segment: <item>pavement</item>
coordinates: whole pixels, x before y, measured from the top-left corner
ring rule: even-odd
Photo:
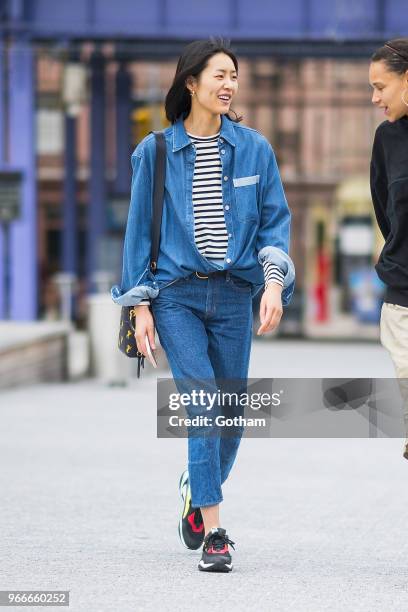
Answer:
[[[197,571],[200,552],[183,549],[176,532],[180,506],[177,482],[186,460],[186,440],[156,439],[155,376],[150,375],[125,387],[109,387],[95,380],[15,389],[1,393],[0,466],[0,590],[69,590],[71,612],[199,611],[208,609],[312,612],[335,611],[394,612],[408,609],[408,550],[406,524],[408,462],[402,458],[402,439],[243,439],[237,462],[223,490],[221,522],[236,545],[232,574],[209,574]],[[395,375],[386,352],[377,344],[259,341],[253,343],[250,376],[386,377]]]

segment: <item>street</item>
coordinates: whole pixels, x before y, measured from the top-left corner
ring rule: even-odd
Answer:
[[[113,612],[221,609],[306,612],[335,611],[366,612],[404,610],[408,607],[408,546],[405,540],[408,462],[402,458],[403,439],[244,439],[230,478],[223,489],[224,501],[221,506],[221,523],[237,547],[232,552],[234,571],[230,574],[208,574],[197,571],[200,552],[184,550],[178,539],[177,524],[181,507],[177,484],[186,461],[186,440],[156,439],[156,379],[151,373],[125,387],[108,387],[93,379],[71,384],[40,385],[2,392],[0,444],[1,527],[0,590],[69,590],[71,612]],[[395,375],[387,353],[377,344],[283,342],[262,340],[253,342],[250,377],[391,377]]]

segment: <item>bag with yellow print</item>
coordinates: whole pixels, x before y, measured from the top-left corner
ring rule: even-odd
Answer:
[[[152,233],[150,261],[150,268],[153,274],[156,272],[160,238],[160,232],[162,216],[166,163],[166,145],[163,133],[154,131],[154,135],[156,140],[156,151],[155,174],[153,198]],[[137,377],[139,378],[141,368],[144,368],[145,356],[138,350],[135,336],[136,326],[136,309],[132,306],[122,306],[121,313],[118,347],[126,356],[138,359]]]
[[[127,356],[131,358],[137,358],[138,360],[137,377],[140,378],[140,371],[144,366],[145,357],[137,348],[135,335],[136,319],[136,310],[132,307],[122,307],[121,312],[120,326],[118,342],[118,348]]]

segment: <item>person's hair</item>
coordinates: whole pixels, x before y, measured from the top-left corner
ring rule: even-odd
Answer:
[[[379,61],[383,60],[389,71],[395,72],[399,74],[404,74],[408,68],[408,38],[397,38],[386,42],[383,46],[377,49],[371,57],[371,61]]]
[[[229,42],[219,37],[212,37],[207,40],[199,40],[192,42],[185,47],[178,61],[175,75],[171,86],[165,98],[165,110],[167,119],[172,123],[176,122],[181,115],[187,117],[191,110],[191,95],[186,85],[187,78],[191,76],[198,78],[200,74],[206,67],[211,57],[218,53],[223,53],[229,56],[233,62],[238,75],[238,61],[230,46]],[[229,119],[236,122],[242,121],[243,117],[237,115],[231,108],[229,112],[234,113],[235,117],[229,116],[229,113],[226,114]]]

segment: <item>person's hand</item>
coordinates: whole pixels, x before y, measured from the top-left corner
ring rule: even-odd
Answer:
[[[149,344],[152,349],[156,349],[155,340],[155,333],[154,320],[148,305],[134,306],[136,314],[135,338],[138,350],[146,357],[148,357],[145,339],[146,335],[148,336]]]
[[[259,315],[261,324],[257,332],[257,335],[261,335],[276,328],[279,324],[282,316],[283,310],[281,296],[283,287],[274,282],[270,282],[266,288],[261,299]]]

